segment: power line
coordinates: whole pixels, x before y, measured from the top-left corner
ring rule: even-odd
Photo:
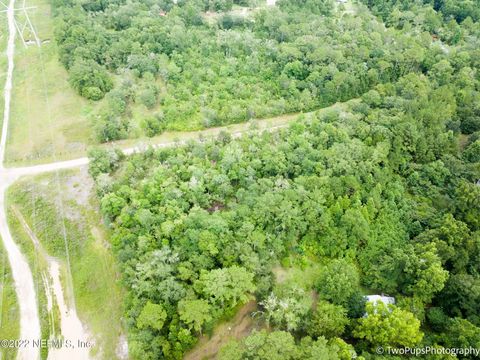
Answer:
[[[26,47],[29,45],[30,41],[25,40],[25,31],[28,25],[28,29],[33,36],[35,40],[33,41],[38,45],[36,46],[41,46],[40,38],[39,39],[32,23],[28,14],[27,10],[36,9],[36,6],[25,6],[25,0],[22,7],[13,9],[14,15],[14,22],[15,26],[24,46]],[[0,11],[0,13],[6,13],[8,10],[8,6],[0,0],[0,5],[4,7],[4,9]],[[15,14],[19,14],[23,14],[23,20],[16,20]]]
[[[65,254],[67,266],[68,279],[67,283],[70,289],[73,289],[72,278],[70,255],[70,250],[69,250],[65,220],[66,216],[65,215],[64,203],[60,183],[59,170],[55,170],[55,180],[57,189],[58,199],[58,206],[60,211],[61,217],[61,224],[62,234],[64,241]],[[38,49],[40,58],[42,81],[47,115],[50,124],[52,121],[52,114],[50,102],[47,87],[43,54],[41,45]],[[53,146],[53,151],[52,158],[54,162],[57,162],[57,158],[55,146]],[[51,126],[49,126],[50,137],[53,145],[54,136],[53,131]],[[75,306],[75,303],[71,305]]]

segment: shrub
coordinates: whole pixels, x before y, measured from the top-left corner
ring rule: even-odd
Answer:
[[[76,62],[75,62],[70,71],[70,76],[69,80],[72,86],[79,94],[88,99],[96,101],[104,97],[105,94],[113,88],[113,83],[107,71],[93,60],[81,60]]]

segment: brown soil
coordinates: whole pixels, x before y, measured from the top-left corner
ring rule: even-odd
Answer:
[[[231,340],[238,340],[247,336],[257,327],[256,323],[252,317],[252,313],[257,309],[257,302],[253,300],[244,305],[237,313],[233,319],[218,326],[211,337],[205,336],[201,337],[197,346],[184,356],[184,360],[194,360],[215,359],[218,352],[221,348]]]

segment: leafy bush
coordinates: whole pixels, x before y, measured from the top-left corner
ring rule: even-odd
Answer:
[[[95,62],[91,60],[87,61],[82,60],[75,62],[69,72],[69,80],[73,88],[81,95],[92,100],[99,100],[104,97],[105,94],[113,88],[113,83],[107,71]]]

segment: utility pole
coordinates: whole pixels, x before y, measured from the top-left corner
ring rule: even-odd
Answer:
[[[40,39],[39,39],[32,23],[28,14],[27,10],[34,9],[37,7],[33,6],[25,7],[25,0],[23,0],[23,5],[19,8],[14,8],[14,15],[15,26],[24,46],[26,47],[33,42],[40,47],[41,43]],[[7,12],[8,6],[0,0],[0,8],[4,8],[0,12],[1,13]],[[26,35],[33,35],[34,40],[27,38],[26,39]]]

